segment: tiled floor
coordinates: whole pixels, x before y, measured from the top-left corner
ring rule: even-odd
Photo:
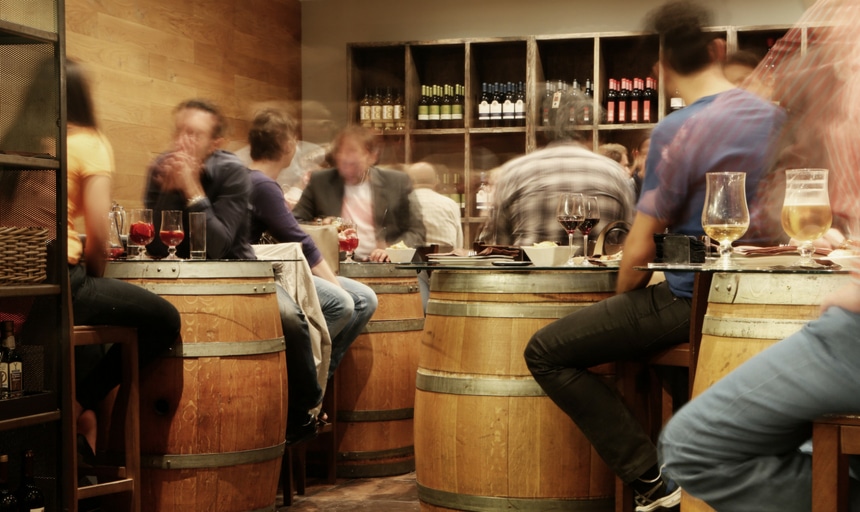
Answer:
[[[403,475],[378,478],[338,479],[335,485],[323,485],[309,480],[305,496],[294,496],[294,504],[289,507],[279,507],[278,512],[315,512],[319,511],[334,512],[418,512],[419,508],[415,476],[414,472]],[[283,503],[280,492],[276,503]]]

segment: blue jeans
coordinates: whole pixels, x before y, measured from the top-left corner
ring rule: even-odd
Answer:
[[[159,296],[136,285],[115,279],[87,276],[84,266],[80,264],[69,268],[74,321],[74,325],[111,325],[137,328],[138,340],[138,358],[139,368],[144,368],[175,342],[180,331],[181,322],[179,313],[173,305]],[[116,386],[121,383],[121,346],[114,344],[102,358],[91,354],[99,349],[89,351],[89,357],[98,359],[91,371],[86,371],[77,379],[76,394],[78,400],[85,409],[92,409]],[[75,353],[86,354],[91,346]]]
[[[676,297],[665,282],[617,295],[570,314],[537,331],[528,343],[524,355],[529,369],[537,382],[551,399],[574,421],[610,468],[625,482],[632,482],[657,463],[656,448],[642,426],[623,402],[613,384],[588,371],[589,367],[620,360],[636,360],[687,340],[689,335],[690,299]]]
[[[331,378],[335,370],[340,363],[349,347],[361,332],[377,309],[378,301],[375,292],[369,287],[359,282],[343,277],[337,277],[341,287],[337,287],[332,283],[314,275],[314,282],[322,310],[332,341],[332,349],[328,377]]]
[[[296,422],[303,423],[307,420],[308,411],[316,406],[322,399],[322,390],[318,382],[310,335],[306,318],[300,307],[281,286],[276,285],[277,298],[282,327],[285,339],[285,351],[287,368],[288,388],[288,425]]]
[[[664,429],[659,445],[661,459],[666,465],[666,473],[691,494],[704,500],[717,510],[768,512],[810,511],[811,505],[811,455],[797,450],[811,435],[813,419],[827,413],[857,413],[860,409],[860,391],[857,377],[860,373],[860,316],[832,306],[818,319],[808,323],[797,333],[768,348],[746,362],[681,409]]]

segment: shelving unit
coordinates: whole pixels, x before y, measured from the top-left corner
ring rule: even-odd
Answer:
[[[45,495],[47,510],[71,510],[71,482],[62,481],[73,447],[63,446],[62,436],[68,416],[61,392],[70,377],[64,371],[69,339],[66,239],[67,227],[65,151],[64,34],[64,0],[0,0],[0,175],[10,176],[14,173],[40,179],[46,199],[28,198],[26,208],[37,210],[52,219],[49,228],[46,282],[29,285],[0,284],[0,320],[16,320],[18,348],[24,360],[24,397],[0,401],[0,452],[10,454],[10,487],[17,488],[24,448],[32,448],[36,454],[35,469],[36,482]],[[37,89],[43,102],[36,109],[26,94]],[[0,212],[0,224],[13,227],[12,212]],[[26,106],[29,122],[24,129],[17,123],[18,115]],[[54,63],[47,75],[37,75],[44,61]],[[39,135],[29,142],[18,136],[28,130]]]
[[[402,90],[406,108],[405,129],[382,132],[385,146],[380,160],[381,164],[408,163],[425,160],[435,164],[440,173],[458,174],[466,198],[463,219],[466,244],[471,243],[483,222],[474,201],[481,174],[518,156],[539,149],[548,143],[547,130],[540,123],[539,110],[546,80],[560,80],[570,83],[575,77],[582,86],[587,78],[592,78],[594,107],[604,107],[608,78],[652,77],[661,49],[657,35],[638,32],[612,32],[501,38],[485,38],[408,42],[349,44],[347,57],[348,75],[347,94],[350,122],[358,123],[358,104],[366,89],[392,87]],[[526,125],[518,127],[480,127],[477,122],[477,104],[482,82],[509,82],[524,81],[527,100]],[[418,126],[416,117],[421,84],[461,83],[465,85],[464,127],[432,129]],[[739,49],[750,50],[762,57],[766,54],[769,40],[781,37],[790,28],[786,26],[711,27],[716,35],[726,39],[729,52]],[[595,116],[592,123],[579,127],[594,149],[603,143],[616,142],[631,148],[637,145],[655,124],[607,124]],[[663,76],[654,76],[658,81],[658,121],[668,114],[668,98],[659,85]],[[803,49],[808,38],[816,29],[804,29]]]

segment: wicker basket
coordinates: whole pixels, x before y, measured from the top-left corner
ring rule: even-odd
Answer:
[[[46,279],[46,265],[47,253],[46,244],[48,231],[42,228],[22,227],[0,227],[0,285],[22,285],[40,283]]]

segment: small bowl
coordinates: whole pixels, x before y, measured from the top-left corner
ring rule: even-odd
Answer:
[[[533,264],[538,267],[553,267],[565,265],[569,257],[570,251],[568,246],[543,247],[529,246],[521,247]],[[579,250],[579,246],[574,246],[574,255]]]
[[[392,263],[404,263],[411,262],[416,251],[417,250],[413,248],[401,249],[396,249],[389,248],[384,249]]]

